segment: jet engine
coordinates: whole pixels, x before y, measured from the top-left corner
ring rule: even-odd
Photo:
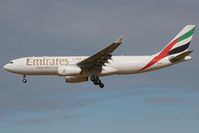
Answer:
[[[62,76],[72,76],[79,75],[81,72],[81,68],[75,65],[69,65],[65,66],[59,66],[58,69],[58,74]]]
[[[65,78],[65,82],[70,83],[75,83],[88,81],[88,77],[80,77],[70,76],[66,76]]]

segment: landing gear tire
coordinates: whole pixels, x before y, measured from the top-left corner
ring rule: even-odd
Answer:
[[[23,79],[22,81],[23,83],[27,83],[27,79]]]
[[[23,83],[27,83],[26,75],[23,75],[23,80],[22,81]]]
[[[104,84],[102,83],[100,83],[99,86],[100,88],[104,88]]]
[[[94,75],[93,77],[92,75],[90,78],[91,81],[94,81],[95,79]]]
[[[99,85],[100,88],[103,88],[104,86],[104,85],[99,78],[100,77],[91,76],[90,79],[93,83],[95,85]]]
[[[94,85],[98,85],[97,81],[93,81]]]
[[[101,80],[99,79],[97,79],[96,82],[97,84],[101,84]]]

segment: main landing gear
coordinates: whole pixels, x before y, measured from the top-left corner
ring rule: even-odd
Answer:
[[[100,88],[103,88],[104,86],[104,85],[99,78],[100,77],[92,76],[91,75],[90,79],[94,84],[95,85],[99,85]]]
[[[23,75],[23,79],[22,82],[25,83],[27,82],[26,75]]]

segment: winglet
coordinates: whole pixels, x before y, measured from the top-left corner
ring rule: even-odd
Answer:
[[[113,42],[116,43],[122,43],[123,39],[122,36],[120,36]]]

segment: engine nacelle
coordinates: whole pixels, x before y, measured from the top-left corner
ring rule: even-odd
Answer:
[[[65,66],[59,66],[58,69],[58,74],[62,76],[72,76],[79,75],[81,72],[81,68],[75,65],[69,65]]]
[[[88,81],[88,77],[80,77],[70,76],[66,76],[65,78],[65,82],[70,83],[75,83]]]

